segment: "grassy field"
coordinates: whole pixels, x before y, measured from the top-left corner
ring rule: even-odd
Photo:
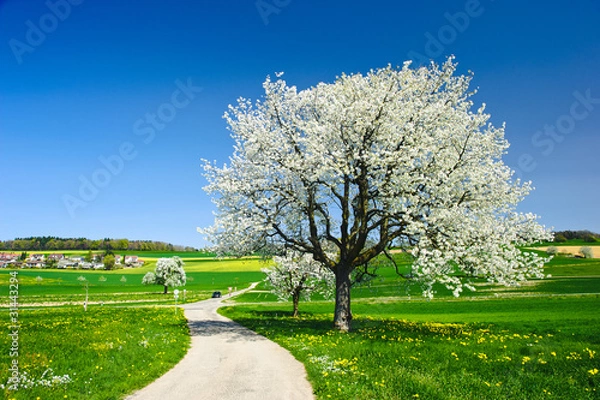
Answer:
[[[357,301],[354,305],[354,330],[347,334],[331,331],[331,304],[318,302],[304,304],[300,319],[292,318],[289,308],[277,303],[258,305],[240,305],[223,309],[224,314],[288,348],[305,365],[318,399],[544,399],[549,398],[572,399],[599,399],[600,318],[597,311],[600,306],[600,296],[574,298],[518,298],[481,301],[452,301],[446,300],[374,303],[367,301]]]
[[[155,270],[155,262],[150,261],[142,268],[128,268],[108,271],[40,269],[18,269],[20,303],[24,305],[46,303],[82,303],[85,298],[85,285],[87,281],[90,303],[139,302],[161,304],[169,304],[174,302],[172,295],[162,295],[162,287],[141,285],[142,279],[146,272]],[[215,260],[211,259],[185,259],[185,268],[188,279],[186,289],[186,302],[208,298],[213,291],[227,292],[229,286],[241,288],[248,286],[252,282],[263,280],[263,275],[259,270],[266,265],[258,259]],[[8,283],[10,270],[0,270],[0,305],[8,303]],[[86,281],[79,280],[82,276]]]
[[[437,297],[430,302],[421,298],[419,286],[400,279],[392,268],[380,268],[378,278],[365,285],[353,288],[353,331],[346,335],[332,330],[333,306],[332,301],[319,301],[300,304],[301,318],[292,318],[290,303],[281,303],[261,285],[255,290],[236,298],[237,305],[221,309],[222,313],[288,348],[305,366],[318,399],[600,399],[600,259],[590,260],[559,256],[548,263],[545,271],[553,277],[511,288],[492,286],[484,282],[477,282],[477,292],[467,292],[457,300],[446,289],[439,287]],[[409,260],[401,260],[400,268],[409,269]]]
[[[291,318],[291,304],[278,302],[263,282],[254,290],[236,298],[236,305],[223,309],[223,313],[287,347],[306,367],[318,399],[599,399],[600,369],[600,260],[557,256],[545,267],[551,278],[509,288],[492,286],[483,281],[476,281],[477,291],[455,299],[446,289],[439,287],[434,301],[424,301],[420,287],[399,277],[393,268],[383,267],[378,270],[378,278],[353,288],[353,331],[347,335],[331,330],[333,302],[314,297],[317,301],[300,303],[301,318]],[[141,304],[174,304],[173,295],[162,296],[162,287],[141,286],[142,275],[154,268],[157,259],[138,252],[139,256],[149,262],[142,268],[106,271],[18,269],[20,313],[20,365],[30,388],[16,393],[7,391],[9,353],[0,354],[0,384],[4,384],[6,398],[31,399],[79,398],[84,399],[116,399],[146,384],[164,372],[185,354],[190,339],[182,315],[169,308],[137,307]],[[257,259],[216,260],[189,256],[185,260],[188,277],[187,302],[208,297],[215,290],[226,292],[230,286],[240,288],[264,279],[260,269],[266,265]],[[8,305],[9,270],[0,270],[0,304]],[[79,277],[87,279],[91,304],[87,313],[83,312],[84,285]],[[400,270],[406,272],[410,270],[410,256],[397,253]],[[36,308],[38,304],[54,304],[68,302],[79,306]],[[9,329],[7,310],[0,324]],[[7,336],[0,340],[0,346],[10,347]],[[128,307],[114,307],[113,302]]]
[[[172,368],[186,353],[190,343],[189,330],[181,309],[170,308],[116,308],[95,306],[84,312],[82,308],[64,307],[47,307],[43,309],[20,309],[18,316],[18,356],[11,357],[10,351],[12,338],[6,334],[0,336],[0,346],[7,351],[0,352],[0,392],[8,399],[69,399],[96,400],[118,399],[135,390],[145,386]],[[18,361],[19,390],[10,390],[12,373],[9,368],[14,360]],[[8,318],[3,317],[0,323],[3,332],[12,332],[12,328]]]

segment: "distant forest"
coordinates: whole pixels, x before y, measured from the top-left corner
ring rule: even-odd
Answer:
[[[600,234],[596,233],[586,230],[581,230],[575,231],[568,230],[562,231],[555,232],[554,237],[555,235],[554,241],[559,243],[561,242],[565,242],[568,240],[572,240],[577,239],[582,240],[585,242],[593,243],[599,241],[600,241]]]
[[[142,240],[114,239],[107,238],[98,240],[92,240],[84,238],[63,238],[48,236],[40,237],[17,238],[13,240],[0,241],[0,251],[64,250],[108,250],[112,251],[117,250],[150,251],[197,251],[197,249],[187,246],[180,246],[158,241]]]
[[[108,238],[97,240],[92,240],[84,238],[63,238],[48,236],[43,237],[39,237],[17,238],[13,240],[0,241],[0,251],[26,251],[38,250],[42,251],[53,250],[108,250],[112,251],[117,250],[148,251],[170,251],[185,252],[200,251],[194,247],[174,245],[166,242],[143,240],[113,239]],[[559,243],[571,240],[582,240],[585,242],[594,243],[600,241],[600,234],[585,230],[567,230],[554,232],[555,242]]]

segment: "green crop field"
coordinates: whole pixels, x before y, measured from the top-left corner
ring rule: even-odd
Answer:
[[[154,271],[156,262],[149,262],[140,268],[127,268],[108,271],[96,271],[67,269],[63,270],[51,269],[18,269],[20,303],[24,305],[46,303],[82,303],[85,299],[85,288],[87,283],[89,303],[140,302],[159,304],[173,304],[173,296],[162,294],[162,287],[142,285],[142,278],[149,271]],[[185,287],[187,298],[179,300],[189,302],[208,298],[213,291],[227,292],[229,287],[246,288],[250,283],[262,280],[264,275],[259,270],[268,265],[257,259],[239,259],[225,260],[203,259],[185,259],[185,268],[188,281]],[[9,269],[0,270],[0,305],[8,305]]]
[[[279,302],[264,283],[229,303],[221,312],[287,348],[305,365],[317,399],[599,399],[600,376],[600,260],[561,256],[553,257],[544,270],[552,277],[509,288],[491,285],[482,280],[475,280],[476,292],[465,291],[457,300],[443,287],[437,287],[436,299],[429,301],[422,299],[420,286],[398,276],[394,268],[381,266],[377,271],[378,277],[353,288],[353,331],[345,334],[332,331],[333,302],[316,296],[313,302],[300,302],[300,318],[291,318],[292,303]],[[184,355],[189,342],[188,332],[181,312],[175,313],[173,294],[163,295],[161,287],[141,285],[143,274],[154,269],[157,257],[136,253],[148,262],[142,267],[103,271],[41,269],[17,269],[19,282],[20,366],[29,388],[16,392],[8,390],[10,357],[8,351],[0,355],[0,379],[6,398],[25,399],[119,399],[165,372]],[[260,269],[269,265],[257,259],[213,259],[195,256],[185,258],[187,277],[187,302],[207,298],[215,290],[226,292],[229,287],[243,288],[264,278]],[[9,331],[9,270],[0,270],[0,305],[4,305],[2,328]],[[410,272],[410,255],[396,254],[400,272]],[[82,311],[87,283],[90,304],[87,312]],[[9,348],[9,337],[4,337],[0,345]],[[163,308],[155,308],[148,305],[170,305]]]

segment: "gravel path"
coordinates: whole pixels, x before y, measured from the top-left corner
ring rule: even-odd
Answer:
[[[311,386],[307,381],[304,366],[294,358],[287,350],[259,335],[216,313],[224,299],[210,299],[204,301],[183,305],[192,336],[190,349],[186,355],[176,366],[150,385],[128,397],[127,400],[184,400],[206,399],[243,400],[259,399],[264,400],[296,400],[314,399]]]

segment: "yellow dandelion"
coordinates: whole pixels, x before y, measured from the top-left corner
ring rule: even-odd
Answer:
[[[588,348],[584,349],[587,351],[590,359],[594,358],[594,357],[596,353],[595,351]]]
[[[600,372],[597,368],[595,368],[590,370],[587,372],[591,375],[595,375],[599,373],[597,372]]]

